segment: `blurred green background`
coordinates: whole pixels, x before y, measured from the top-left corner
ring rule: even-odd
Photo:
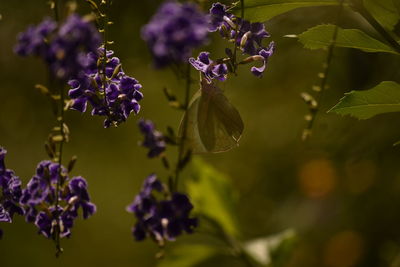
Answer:
[[[309,112],[299,95],[319,81],[317,75],[321,70],[327,51],[306,51],[295,39],[283,38],[287,34],[300,33],[312,26],[335,21],[336,9],[331,7],[299,9],[267,21],[266,26],[277,46],[276,52],[269,62],[269,68],[261,80],[252,76],[247,65],[241,68],[238,77],[231,77],[222,87],[231,101],[240,112],[245,123],[245,131],[239,147],[226,153],[200,156],[219,170],[228,175],[240,196],[236,208],[244,241],[293,228],[298,234],[298,243],[288,255],[284,266],[331,266],[335,267],[356,266],[400,266],[400,148],[391,145],[400,140],[400,113],[388,114],[364,121],[325,113],[346,91],[369,88],[384,80],[400,81],[400,61],[391,55],[368,54],[353,50],[335,49],[332,74],[329,79],[330,88],[325,93],[311,139],[307,143],[301,142],[301,134],[306,124],[303,117]],[[38,234],[34,225],[25,223],[23,218],[16,217],[14,224],[0,224],[5,233],[0,245],[1,266],[156,266],[157,246],[150,241],[138,243],[133,240],[130,230],[134,222],[133,216],[125,212],[125,207],[139,190],[143,180],[150,172],[157,172],[163,179],[166,175],[159,161],[146,159],[146,150],[136,145],[140,138],[135,121],[140,117],[149,118],[155,121],[159,129],[165,129],[168,124],[178,128],[181,112],[169,108],[161,89],[165,86],[181,95],[184,82],[176,79],[170,70],[156,71],[151,68],[151,59],[147,49],[140,37],[140,27],[147,22],[161,1],[152,0],[140,1],[118,0],[113,3],[110,16],[115,23],[110,33],[116,55],[121,58],[125,72],[138,79],[143,86],[144,97],[140,114],[118,128],[102,129],[102,119],[72,111],[67,113],[67,122],[71,131],[71,140],[65,148],[66,158],[77,155],[79,159],[72,175],[83,175],[88,181],[91,195],[98,208],[98,213],[87,221],[78,220],[73,230],[72,237],[62,242],[65,252],[59,259],[54,259],[54,244]],[[46,158],[43,143],[54,124],[49,101],[34,89],[36,83],[48,84],[45,66],[38,59],[17,57],[12,50],[18,32],[52,14],[46,0],[1,0],[0,5],[0,82],[0,144],[8,150],[6,164],[26,183],[33,174],[37,163]],[[360,27],[372,35],[377,36],[363,20],[349,11],[345,11],[341,24],[345,28]],[[242,262],[225,257],[210,259],[200,266],[244,266]],[[227,43],[214,36],[208,49],[214,57],[221,55]],[[78,1],[80,14],[87,11],[85,1]],[[172,148],[168,153],[174,157],[176,152]]]

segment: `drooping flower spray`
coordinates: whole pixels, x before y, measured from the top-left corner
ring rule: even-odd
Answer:
[[[105,116],[104,127],[116,126],[125,121],[131,113],[137,114],[140,109],[139,101],[144,97],[140,91],[141,87],[137,80],[125,74],[119,59],[107,48],[112,42],[108,41],[108,26],[112,24],[108,17],[108,11],[111,1],[102,0],[98,6],[94,1],[88,1],[92,6],[100,29],[96,29],[91,20],[91,16],[82,17],[77,14],[72,13],[65,18],[59,16],[61,8],[58,0],[54,0],[51,4],[54,14],[54,19],[46,18],[37,26],[31,26],[24,32],[18,35],[18,41],[14,49],[15,53],[21,56],[35,56],[43,60],[49,68],[50,78],[49,86],[40,85],[36,86],[42,93],[50,98],[53,103],[56,124],[53,128],[45,145],[46,151],[50,159],[42,161],[38,164],[36,173],[27,184],[26,188],[21,189],[19,179],[15,177],[12,171],[5,169],[3,162],[6,151],[0,150],[0,180],[2,192],[0,203],[0,221],[11,222],[14,213],[24,214],[27,222],[34,223],[38,229],[39,234],[55,241],[57,257],[62,253],[61,238],[70,236],[74,221],[78,215],[80,209],[85,220],[96,212],[96,207],[91,201],[87,188],[87,182],[82,176],[69,177],[77,157],[72,158],[67,167],[63,166],[63,149],[65,144],[69,139],[69,129],[65,122],[65,111],[72,109],[85,112],[89,103],[92,107],[92,115]],[[67,84],[71,87],[68,93],[70,100],[66,100],[64,91]],[[104,39],[102,43],[100,33],[102,33]]]
[[[97,53],[97,49],[101,42],[101,38],[96,29],[89,21],[76,14],[71,14],[63,20],[59,15],[59,5],[58,0],[53,0],[52,5],[54,12],[54,19],[47,18],[37,26],[31,26],[18,36],[18,41],[14,51],[21,56],[35,56],[40,58],[48,65],[50,72],[50,86],[39,85],[35,86],[53,101],[55,107],[54,112],[56,119],[56,124],[53,128],[45,145],[46,151],[51,160],[45,160],[39,163],[35,174],[22,191],[19,203],[24,210],[26,221],[35,224],[41,234],[55,242],[57,258],[62,252],[61,238],[70,236],[74,221],[78,216],[78,210],[82,210],[85,219],[92,215],[96,210],[96,206],[91,202],[87,189],[87,181],[81,176],[70,178],[69,175],[77,158],[72,158],[66,169],[63,165],[63,151],[64,145],[69,139],[69,129],[65,122],[65,112],[67,105],[65,99],[65,84],[72,77],[84,77],[87,64],[84,58],[87,53]]]
[[[119,58],[114,56],[114,52],[108,48],[113,42],[108,40],[109,27],[112,23],[108,16],[111,0],[102,0],[98,6],[94,1],[87,1],[91,6],[92,10],[95,14],[98,24],[100,27],[99,31],[103,37],[103,41],[101,47],[96,48],[96,52],[90,52],[84,56],[86,65],[81,76],[72,76],[68,83],[70,87],[69,94],[71,101],[70,108],[82,112],[86,112],[89,103],[92,108],[91,115],[105,116],[104,125],[105,129],[111,126],[117,127],[120,124],[126,121],[131,113],[138,114],[140,110],[140,106],[139,102],[143,97],[141,90],[142,86],[136,79],[129,76],[123,71],[121,62]]]
[[[136,223],[132,230],[134,238],[140,241],[150,236],[162,249],[167,241],[172,241],[183,232],[192,233],[197,226],[198,220],[190,215],[193,207],[190,201],[190,196],[180,192],[180,176],[183,169],[190,162],[193,152],[199,152],[198,148],[191,146],[194,132],[201,137],[203,129],[198,129],[208,124],[213,126],[209,129],[213,129],[214,118],[197,121],[197,114],[209,111],[201,109],[200,105],[193,107],[196,103],[203,101],[215,101],[215,105],[222,104],[225,111],[216,106],[216,111],[220,110],[218,121],[225,115],[225,121],[220,124],[225,128],[224,133],[236,144],[235,136],[237,132],[240,138],[243,125],[238,113],[216,86],[217,81],[225,81],[230,73],[236,74],[236,69],[240,65],[259,61],[263,63],[261,67],[252,66],[251,71],[256,77],[261,77],[266,68],[266,64],[274,49],[273,41],[266,48],[263,44],[263,40],[269,36],[263,23],[250,23],[244,19],[244,1],[241,1],[241,18],[237,17],[229,12],[225,5],[218,3],[213,4],[208,15],[203,13],[195,3],[180,3],[176,1],[165,1],[159,8],[148,24],[142,28],[142,38],[146,42],[153,57],[153,67],[158,68],[171,67],[178,78],[185,77],[184,98],[182,104],[173,93],[165,88],[164,92],[171,106],[179,108],[184,114],[177,135],[169,126],[165,135],[156,129],[154,123],[149,120],[140,120],[138,126],[144,137],[140,144],[148,150],[148,158],[160,158],[169,173],[167,183],[163,183],[156,174],[152,174],[146,178],[141,190],[127,210],[135,215]],[[215,60],[210,59],[210,52],[201,52],[197,59],[192,57],[193,50],[207,43],[209,32],[219,32],[223,38],[228,40],[234,44],[233,51],[227,47],[226,51],[227,57]],[[194,96],[194,100],[190,101],[192,83],[191,70],[193,66],[200,74],[200,90]],[[205,152],[216,152],[223,147],[217,147],[219,140],[213,140],[214,136],[207,136],[206,145],[200,144]],[[164,152],[169,145],[177,146],[177,158],[173,168],[171,168]],[[237,50],[248,56],[241,60],[237,59]],[[195,119],[190,117],[194,108]],[[195,125],[197,129],[191,129]]]
[[[153,121],[141,119],[138,124],[140,130],[144,137],[142,145],[148,149],[148,158],[154,158],[159,157],[170,174],[166,183],[161,182],[155,173],[146,178],[141,191],[135,198],[132,204],[127,207],[127,211],[133,213],[137,220],[132,232],[135,239],[139,241],[149,237],[153,239],[162,249],[167,241],[173,241],[178,236],[185,232],[192,233],[197,224],[197,219],[190,215],[193,207],[188,196],[178,191],[179,177],[182,170],[190,160],[191,152],[184,149],[183,144],[187,130],[187,119],[184,119],[182,133],[178,138],[172,129],[168,127],[168,134],[163,134],[156,129]],[[174,99],[178,103],[178,107],[184,111],[188,110],[192,80],[191,75],[191,67],[188,62],[193,50],[205,44],[208,39],[208,22],[207,17],[195,3],[180,3],[173,1],[168,1],[162,4],[149,23],[142,28],[142,38],[146,42],[153,57],[153,65],[156,69],[169,67],[178,72],[179,77],[185,77],[185,89],[184,100],[182,104],[178,102],[176,97],[166,92],[170,99]],[[171,169],[169,162],[164,153],[168,145],[178,145],[178,153],[175,167]],[[181,71],[182,66],[186,71]]]
[[[244,0],[240,2],[241,17],[237,17],[233,13],[229,12],[227,7],[219,2],[212,4],[209,13],[209,32],[219,32],[223,38],[234,44],[233,51],[229,48],[225,49],[226,57],[218,59],[214,61],[209,58],[209,52],[201,52],[197,59],[191,57],[189,61],[194,68],[202,73],[209,83],[215,78],[221,81],[225,81],[229,72],[235,74],[237,69],[241,65],[256,62],[263,62],[261,67],[252,66],[251,71],[256,77],[261,77],[266,69],[269,57],[273,54],[275,47],[275,43],[271,42],[265,47],[263,41],[270,36],[263,23],[257,22],[252,23],[244,19]],[[247,56],[238,61],[238,51]]]

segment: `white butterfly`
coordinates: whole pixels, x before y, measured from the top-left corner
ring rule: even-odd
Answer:
[[[192,153],[205,153],[210,152],[215,153],[227,151],[237,146],[243,131],[244,125],[239,113],[233,105],[228,100],[221,89],[217,87],[212,83],[210,84],[203,78],[200,84],[200,90],[195,94],[190,102],[189,107],[181,122],[179,134],[182,136],[184,129],[184,123],[186,119],[186,137],[184,141],[185,150],[191,150]]]

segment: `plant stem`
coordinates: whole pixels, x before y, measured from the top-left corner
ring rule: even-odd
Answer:
[[[58,117],[57,118],[58,123],[59,121],[60,133],[62,137],[62,138],[59,144],[58,159],[59,168],[59,172],[57,182],[55,196],[56,194],[56,202],[55,204],[57,217],[56,219],[58,228],[55,243],[56,241],[56,257],[58,257],[62,252],[62,250],[60,242],[60,220],[58,212],[59,202],[60,191],[62,175],[62,167],[63,149],[66,136],[65,137],[64,126],[64,93],[63,86],[59,85],[60,103],[59,102],[60,106],[59,105],[60,112]]]
[[[311,119],[310,119],[303,135],[303,140],[306,140],[309,136],[315,123],[316,118],[318,113],[320,104],[323,98],[327,83],[329,74],[330,74],[334,50],[339,28],[338,25],[342,15],[343,9],[344,0],[340,0],[340,4],[339,9],[337,15],[335,26],[331,42],[329,46],[327,55],[326,60],[324,66],[325,70],[324,70],[320,85],[320,91],[316,98],[317,107],[311,109]]]
[[[390,32],[387,31],[371,14],[363,5],[361,2],[354,0],[350,0],[353,7],[355,11],[357,11],[360,15],[364,17],[364,18],[381,36],[383,38],[387,41],[396,52],[400,53],[400,45],[395,39]]]
[[[237,51],[238,47],[237,42],[237,36],[239,32],[239,27],[242,25],[236,25],[236,27],[234,39],[234,48],[232,61],[233,69],[233,73],[237,74],[236,73],[237,65],[238,65],[236,61],[237,55]],[[244,17],[244,0],[240,0],[241,6],[241,15],[240,20],[241,18],[241,23],[243,23]]]
[[[181,167],[182,161],[185,155],[184,154],[184,149],[187,136],[188,120],[187,113],[189,105],[189,101],[191,84],[191,66],[190,64],[186,64],[187,69],[186,70],[186,83],[185,92],[184,109],[184,113],[182,129],[182,135],[179,143],[178,152],[178,156],[175,171],[175,179],[174,184],[173,191],[177,191],[178,187],[180,171],[181,171]]]
[[[62,252],[60,237],[60,229],[59,206],[59,199],[61,182],[62,174],[62,164],[63,148],[65,140],[64,123],[64,91],[62,85],[56,81],[59,92],[60,99],[59,100],[59,111],[57,115],[57,121],[59,124],[59,130],[62,137],[58,147],[57,160],[59,167],[59,171],[58,176],[55,193],[55,199],[56,219],[55,217],[56,223],[56,227],[55,233],[56,235],[54,240],[56,245],[56,257],[59,257]],[[54,0],[54,16],[57,23],[59,23],[58,0]]]
[[[104,52],[102,61],[103,83],[103,89],[105,101],[107,102],[106,86],[107,78],[106,74],[107,54],[107,40],[108,34],[107,36],[108,30],[108,20],[109,0],[102,0],[101,4],[102,3],[104,3],[104,12],[102,12],[104,16],[103,19],[103,42]]]

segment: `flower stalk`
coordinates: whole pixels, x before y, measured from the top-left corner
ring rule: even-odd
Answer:
[[[308,140],[312,133],[312,130],[314,126],[319,109],[320,104],[323,98],[323,96],[327,86],[328,77],[331,71],[332,62],[334,51],[339,29],[338,24],[340,21],[343,12],[344,0],[340,0],[339,9],[337,14],[335,26],[330,45],[329,45],[325,63],[323,65],[324,71],[319,74],[321,81],[319,86],[315,86],[315,90],[318,93],[316,99],[307,93],[302,93],[302,97],[304,101],[308,104],[310,112],[306,117],[306,119],[308,122],[306,127],[303,131],[302,137],[303,141]]]
[[[238,45],[236,41],[236,36],[238,35],[241,25],[237,25],[235,32],[235,39],[233,55],[232,59],[233,73],[236,73],[237,65],[238,67],[237,58],[237,53]],[[240,0],[241,8],[241,17],[240,17],[242,24],[244,20],[244,0]]]
[[[110,0],[102,0],[100,4],[104,6],[104,10],[100,15],[103,20],[103,26],[101,30],[100,31],[103,35],[103,42],[104,52],[102,58],[102,69],[103,89],[105,101],[107,102],[106,85],[107,84],[106,67],[108,58],[107,57],[108,27],[109,23],[108,14],[110,4]]]
[[[179,142],[178,152],[178,156],[176,165],[175,170],[175,179],[173,184],[173,188],[171,188],[171,192],[176,192],[178,189],[179,180],[179,176],[185,162],[185,158],[190,156],[191,151],[187,151],[188,155],[184,155],[185,151],[185,143],[187,138],[188,122],[188,116],[185,114],[183,118],[182,133],[182,135]],[[188,111],[190,98],[191,80],[191,66],[190,64],[186,64],[186,75],[185,96],[183,108],[185,113]]]
[[[60,83],[56,82],[58,88],[59,98],[59,103],[57,119],[61,140],[59,141],[58,150],[56,156],[57,161],[60,166],[62,166],[63,155],[63,151],[64,143],[66,138],[64,128],[65,123],[64,112],[64,104],[65,104],[63,87]],[[56,247],[56,257],[59,257],[63,251],[61,246],[60,229],[60,216],[59,212],[56,212],[56,216],[55,220],[56,224],[55,228],[54,239]],[[59,205],[60,191],[62,175],[62,168],[59,168],[59,173],[56,186],[55,197],[55,210],[58,211],[59,209]],[[59,23],[60,21],[58,9],[58,0],[54,0],[54,8],[53,6],[54,14],[55,22]]]

